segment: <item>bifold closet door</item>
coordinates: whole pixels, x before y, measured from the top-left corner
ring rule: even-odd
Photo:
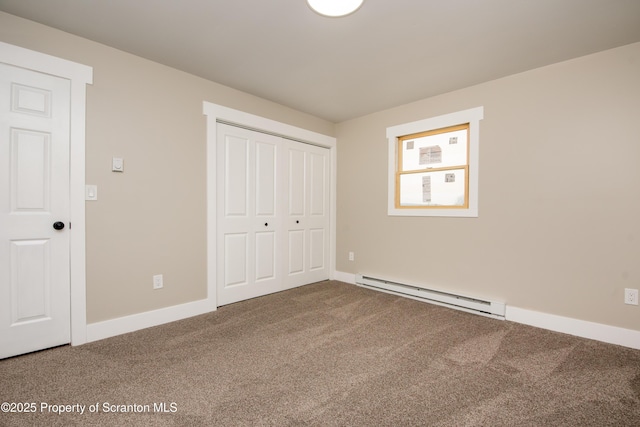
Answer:
[[[329,275],[329,150],[271,135],[219,123],[217,129],[217,290],[218,305],[223,305],[327,279]]]
[[[282,167],[278,164],[281,160],[281,138],[223,124],[218,124],[217,153],[218,211],[217,215],[218,225],[217,251],[218,255],[218,305],[223,305],[279,291],[282,287],[281,268],[281,223],[277,200],[280,195],[278,189]]]
[[[329,279],[329,202],[330,198],[329,175],[330,166],[328,149],[293,141],[286,141],[285,150],[287,176],[285,184],[286,188],[285,235],[284,244],[286,257],[285,262],[284,282],[285,289]]]

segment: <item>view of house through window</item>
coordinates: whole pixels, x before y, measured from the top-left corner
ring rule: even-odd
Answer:
[[[396,183],[396,208],[468,208],[468,142],[469,124],[465,124],[409,135],[398,138],[398,161]]]
[[[483,116],[483,106],[469,109],[387,128],[389,163],[388,175],[389,179],[388,214],[404,216],[433,216],[478,217],[479,139],[479,123]]]

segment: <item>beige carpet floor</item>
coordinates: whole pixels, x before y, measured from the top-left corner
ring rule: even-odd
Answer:
[[[1,426],[199,426],[640,426],[640,351],[474,315],[335,282],[325,282],[222,307],[217,312],[76,347],[65,346],[0,361],[0,402],[13,402],[29,409],[35,402],[35,413],[0,413]],[[78,411],[84,405],[84,413],[57,414],[51,411],[63,409],[52,405],[77,405],[66,409]]]

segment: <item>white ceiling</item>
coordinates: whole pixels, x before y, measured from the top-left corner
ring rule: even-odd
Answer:
[[[640,41],[640,0],[367,0],[358,12],[345,18],[324,18],[311,11],[304,0],[0,0],[0,10],[48,25],[285,105],[334,122],[338,122],[413,101],[568,59]]]

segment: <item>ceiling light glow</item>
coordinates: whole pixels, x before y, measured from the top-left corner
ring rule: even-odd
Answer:
[[[312,10],[321,15],[329,17],[340,17],[348,15],[358,10],[365,0],[307,0],[307,3]]]

